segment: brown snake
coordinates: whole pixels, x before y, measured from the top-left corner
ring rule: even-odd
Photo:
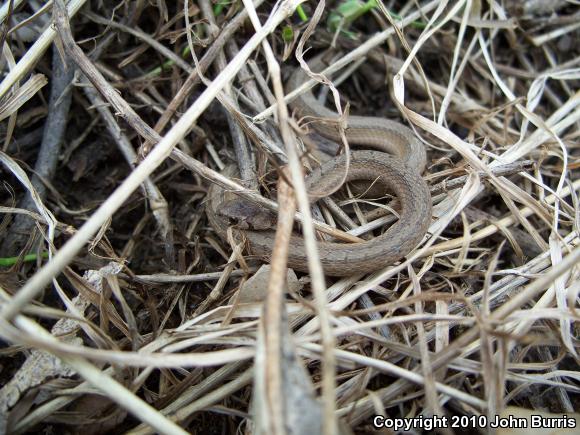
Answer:
[[[359,243],[341,243],[318,241],[318,251],[325,274],[333,276],[347,276],[358,273],[371,272],[395,262],[411,251],[423,239],[431,220],[431,199],[428,186],[421,176],[426,160],[424,148],[410,129],[396,122],[374,117],[348,116],[346,134],[349,144],[374,149],[366,151],[351,151],[351,159],[346,181],[367,180],[381,186],[386,190],[395,193],[400,202],[399,220],[378,237]],[[340,155],[324,163],[307,176],[306,182],[308,193],[334,191],[337,181],[343,179],[346,157]],[[229,194],[215,184],[211,184],[208,194],[207,214],[210,222],[224,240],[229,222],[221,209]],[[269,261],[272,250],[275,231],[270,230],[243,230],[249,244],[250,253]],[[337,119],[336,113],[319,104],[310,90],[293,101],[290,106],[301,115]],[[307,272],[307,258],[302,237],[294,234],[290,241],[288,267]],[[314,128],[319,134],[337,142],[341,141],[337,128],[333,125],[314,123]],[[308,76],[299,67],[289,79],[288,90],[292,91],[307,80]],[[321,55],[308,62],[313,71],[321,71],[325,66]],[[223,173],[227,176],[236,176],[236,168],[230,165]]]

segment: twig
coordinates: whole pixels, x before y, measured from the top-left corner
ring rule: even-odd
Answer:
[[[159,273],[161,274],[143,275],[135,275],[133,278],[139,281],[147,283],[181,283],[200,282],[218,280],[223,274],[223,272],[207,272],[209,273],[204,273],[192,275],[176,275]],[[252,267],[247,270],[238,269],[232,270],[229,276],[233,278],[244,276],[245,274],[254,272],[258,269],[256,267]]]
[[[535,162],[531,160],[526,160],[524,161],[511,163],[495,167],[491,169],[491,174],[496,177],[513,175],[522,172],[528,171],[534,168]],[[465,174],[464,176],[458,177],[448,181],[443,181],[435,185],[431,186],[430,191],[433,196],[462,187],[466,182],[469,176]],[[485,179],[489,178],[489,174],[483,172],[479,172],[480,178]]]
[[[196,412],[203,410],[212,405],[217,403],[225,398],[230,396],[237,391],[249,384],[250,384],[253,377],[253,370],[251,367],[232,380],[219,386],[204,396],[178,410],[174,415],[170,416],[170,419],[179,422],[184,421]],[[147,432],[137,432],[134,434],[150,433],[148,429]]]
[[[0,47],[4,47],[5,42],[7,33],[8,33],[9,19],[3,20],[0,32]],[[4,14],[8,17],[12,16],[14,8],[14,0],[8,0],[3,6],[2,10],[0,11],[0,15]],[[5,13],[6,6],[8,6],[7,10]]]
[[[52,62],[53,68],[52,81],[48,114],[44,127],[41,145],[35,165],[34,173],[31,179],[32,184],[36,190],[41,201],[46,198],[46,188],[44,183],[52,180],[56,170],[61,148],[65,135],[72,95],[70,86],[74,75],[74,69],[65,65],[59,55],[58,50],[54,49]],[[15,252],[29,235],[34,225],[34,221],[24,215],[18,215],[12,225],[2,246],[2,253]],[[27,194],[18,207],[31,210],[35,207],[31,194]]]
[[[523,248],[527,257],[535,257],[541,253],[542,251],[537,245],[532,237],[527,232],[523,231],[516,227],[512,228],[509,230],[500,227],[500,230],[504,233],[508,231],[519,246]],[[472,206],[468,206],[464,210],[466,217],[473,221],[484,220],[492,223],[498,219],[495,216],[482,210],[476,208]],[[519,256],[522,253],[518,253]]]
[[[222,106],[227,120],[239,170],[241,179],[247,187],[254,190],[258,190],[258,183],[256,171],[256,166],[248,143],[243,133],[242,129],[238,123],[235,116],[228,110],[228,106]],[[212,6],[208,0],[202,0],[200,3],[204,17],[209,23],[209,28],[217,28]],[[215,64],[217,72],[221,71],[228,64],[223,49],[219,51]],[[230,97],[232,107],[239,112],[239,108],[233,97],[233,92],[230,84],[225,86],[223,93]]]
[[[266,419],[263,423],[264,427],[259,429],[266,432],[281,435],[285,433],[284,427],[286,423],[286,411],[283,407],[286,401],[278,398],[287,396],[283,386],[283,378],[282,369],[283,363],[282,330],[284,294],[287,272],[287,263],[289,251],[289,243],[293,228],[293,216],[296,205],[296,201],[293,190],[285,181],[286,177],[280,176],[277,189],[281,206],[278,216],[278,220],[273,248],[268,290],[266,300],[263,330],[265,335],[265,372],[256,374],[263,377],[261,384],[264,388],[266,415],[261,415],[259,420]]]
[[[336,386],[335,373],[335,360],[333,352],[335,345],[335,340],[331,331],[330,318],[327,307],[327,301],[325,293],[326,285],[317,247],[309,201],[304,180],[303,172],[288,121],[288,112],[284,99],[284,93],[279,66],[269,44],[264,42],[263,47],[271,77],[277,103],[278,119],[282,138],[288,156],[289,168],[298,205],[301,212],[304,216],[303,228],[304,242],[307,255],[309,271],[316,303],[316,308],[319,319],[323,344],[322,395],[324,413],[323,418],[323,435],[335,435],[338,431],[335,413],[335,390]],[[261,25],[252,3],[248,0],[243,0],[256,31],[261,30]],[[315,25],[324,9],[324,0],[318,6],[310,26]]]

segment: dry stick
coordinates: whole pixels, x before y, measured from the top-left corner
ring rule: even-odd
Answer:
[[[535,163],[532,159],[519,162],[515,162],[495,167],[491,169],[491,172],[495,177],[512,175],[530,170],[534,168]],[[430,187],[431,195],[436,195],[455,189],[462,187],[466,182],[469,176],[465,174],[464,176],[458,177],[451,180],[446,180]],[[481,179],[485,179],[489,178],[489,174],[480,171],[479,175]]]
[[[259,91],[254,77],[250,72],[247,65],[244,65],[240,70],[237,77],[237,80],[247,94],[247,98],[257,110],[263,110],[266,108],[264,100],[262,95]],[[234,39],[232,39],[226,42],[226,51],[229,56],[232,57],[236,56],[239,51],[238,45]]]
[[[44,5],[40,5],[36,2],[31,4],[31,8],[33,11],[32,15],[29,16],[12,27],[9,32],[10,36],[14,33],[19,29],[28,25],[38,19],[37,24],[42,26],[46,25],[49,19],[45,15],[52,7],[52,1],[48,0]]]
[[[266,109],[265,103],[263,97],[258,88],[256,81],[256,77],[251,73],[245,64],[240,70],[238,76],[238,81],[247,93],[247,97],[255,107],[257,110],[261,111]],[[279,134],[278,132],[271,123],[265,123],[261,126],[266,130],[266,133],[262,133],[261,130],[257,130],[264,136],[269,136],[271,142],[280,143]],[[239,51],[238,45],[234,39],[232,39],[227,42],[226,47],[227,52],[230,57],[235,57]],[[248,125],[255,127],[253,123],[248,121]],[[273,153],[281,158],[278,151]],[[285,155],[281,161],[286,162]],[[244,94],[239,95],[244,96]]]
[[[575,406],[573,405],[566,389],[562,387],[558,387],[556,390],[556,394],[560,402],[561,409],[565,412],[569,413],[573,413],[575,410]],[[544,347],[538,349],[539,356],[543,363],[552,365],[552,361],[556,360],[549,347]],[[564,385],[565,379],[561,376],[554,376],[553,379],[556,382],[560,382]],[[550,372],[554,373],[558,371],[557,367],[552,366],[549,370]]]
[[[222,105],[228,124],[238,167],[239,168],[242,184],[252,190],[258,191],[258,181],[256,175],[256,170],[254,160],[248,143],[242,129],[236,120],[236,117],[230,112],[228,110],[227,106]],[[218,59],[219,70],[223,69],[226,63],[225,57],[220,56]],[[223,60],[224,62],[220,62],[219,60]]]
[[[249,145],[244,135],[241,127],[236,121],[236,117],[228,110],[228,106],[222,104],[222,108],[225,114],[229,128],[237,163],[243,183],[247,187],[254,190],[258,190],[258,181],[256,175],[256,168]],[[204,18],[208,21],[210,29],[218,27],[215,18],[212,6],[208,0],[200,0],[200,5]],[[218,73],[228,64],[222,47],[219,51],[215,64],[215,69]],[[234,109],[239,112],[239,107],[233,98],[232,85],[228,83],[224,89],[224,93],[232,100],[232,104]]]
[[[70,85],[74,75],[74,68],[66,68],[55,46],[52,62],[52,83],[49,104],[49,110],[44,129],[42,141],[31,182],[38,194],[40,200],[44,200],[47,191],[43,180],[50,182],[56,170],[61,147],[64,139],[72,96]],[[29,235],[34,225],[34,221],[24,215],[18,215],[12,225],[2,246],[2,252],[9,253],[14,245],[22,243]],[[20,208],[33,210],[35,206],[29,192],[20,204]]]
[[[265,335],[265,373],[256,373],[256,376],[265,376],[261,384],[265,386],[266,408],[269,412],[266,418],[267,427],[263,428],[266,432],[281,435],[285,433],[284,427],[287,423],[285,418],[287,414],[283,408],[285,393],[283,388],[282,361],[282,327],[281,322],[286,317],[282,314],[287,271],[287,263],[289,252],[289,243],[294,223],[293,217],[296,206],[296,201],[293,190],[285,181],[285,177],[280,176],[277,189],[281,205],[279,213],[272,254],[271,266],[263,322],[263,328]]]
[[[350,217],[347,213],[343,211],[338,204],[329,197],[322,198],[322,200],[326,207],[331,212],[335,219],[343,224],[347,228],[351,231],[359,226]]]
[[[487,403],[487,416],[492,419],[501,407],[501,393],[505,387],[503,382],[499,380],[493,366],[493,356],[492,345],[494,340],[487,328],[480,328],[479,346],[482,372],[481,376],[484,384],[483,395]],[[494,270],[497,268],[498,259],[505,241],[501,242],[493,255],[485,272],[483,287],[483,296],[480,308],[481,323],[486,323],[490,313],[490,285]],[[503,348],[503,346],[498,347]]]
[[[0,32],[0,47],[4,47],[8,30],[9,25],[9,21],[5,20],[2,24]],[[14,0],[8,0],[5,4],[4,6],[8,5],[8,10],[6,11],[6,15],[8,16],[12,16],[14,8]]]
[[[381,314],[375,309],[376,305],[367,293],[364,294],[359,297],[359,302],[363,309],[368,310],[367,315],[371,321],[379,321],[383,318]],[[396,337],[388,325],[382,325],[378,328],[380,334],[388,340],[395,340]]]
[[[134,275],[132,278],[138,281],[146,283],[186,283],[219,280],[223,273],[224,272],[210,272],[206,273],[189,275],[158,274],[144,275]],[[236,269],[230,273],[230,277],[241,277],[248,273],[252,273],[258,270],[256,267],[250,267],[248,270]]]
[[[325,291],[326,285],[317,247],[309,200],[305,185],[302,168],[288,121],[288,112],[284,99],[284,91],[281,79],[280,68],[269,44],[265,40],[263,46],[277,102],[278,118],[282,138],[288,156],[289,168],[299,208],[305,218],[303,225],[304,244],[306,249],[309,270],[321,332],[323,349],[322,372],[323,426],[323,435],[335,435],[338,431],[335,413],[335,391],[336,387],[335,372],[335,358],[334,354],[335,340],[331,327]],[[243,0],[256,31],[262,28],[252,3],[248,0]],[[316,21],[315,16],[320,17],[324,7],[324,1],[319,3],[312,22]]]
[[[430,361],[430,353],[428,347],[428,343],[425,337],[425,330],[423,322],[416,322],[415,325],[417,336],[417,344],[421,356],[418,370],[421,370],[423,374],[423,386],[425,394],[427,412],[434,415],[442,415],[442,411],[437,396],[434,377],[435,371],[432,369]],[[420,281],[410,263],[407,268],[413,289],[414,296],[420,296],[422,292]],[[415,312],[419,315],[424,314],[424,302],[418,299],[415,303]],[[442,428],[441,432],[448,434],[449,428]]]
[[[254,59],[248,61],[248,65],[253,75],[257,85],[258,85],[265,97],[271,104],[275,104],[275,99],[272,93],[267,84],[266,80]]]
[[[186,135],[191,126],[212,101],[222,88],[235,74],[264,38],[275,29],[284,18],[293,12],[302,0],[289,0],[281,3],[277,9],[271,14],[262,31],[254,34],[241,50],[239,55],[231,61],[228,65],[202,94],[151,152],[131,174],[109,197],[80,229],[75,236],[68,240],[50,262],[34,274],[12,299],[10,303],[6,304],[0,312],[1,316],[8,320],[13,318],[25,304],[37,295],[50,281],[58,273],[71,261],[74,256],[99,229],[104,222],[120,207],[129,196],[161,163],[170,153],[178,141]],[[62,7],[62,1],[57,0],[54,8]],[[61,18],[66,19],[66,14],[61,9]]]
[[[237,104],[234,103],[233,99],[222,93],[218,97],[219,100],[235,118],[235,119],[241,128],[251,141],[258,146],[266,149],[268,153],[269,153],[276,157],[277,161],[284,163],[288,161],[285,153],[279,145],[280,141],[278,139],[275,143],[272,137],[278,138],[277,137],[270,128],[269,135],[263,132],[242,113],[237,108]]]

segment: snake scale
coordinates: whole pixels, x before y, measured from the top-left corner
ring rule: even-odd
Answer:
[[[376,117],[348,116],[346,136],[350,146],[371,149],[351,151],[351,158],[347,181],[367,180],[383,187],[397,196],[400,202],[399,220],[382,234],[370,240],[358,243],[339,243],[327,241],[317,241],[319,254],[325,274],[332,276],[347,276],[357,273],[371,272],[398,261],[412,250],[423,238],[431,221],[431,198],[427,184],[420,175],[426,165],[426,154],[424,148],[410,129],[399,123]],[[342,179],[346,162],[344,155],[339,155],[324,163],[307,176],[306,183],[308,191],[335,191],[336,179]],[[220,209],[229,194],[216,184],[212,184],[208,192],[207,216],[211,224],[221,237],[225,239],[229,220]],[[316,100],[312,92],[308,91],[290,103],[293,110],[303,117],[337,118],[337,114],[326,108]],[[264,230],[243,230],[249,244],[249,252],[269,262],[275,233],[272,229]],[[302,237],[296,234],[291,237],[289,250],[288,265],[294,269],[307,272],[307,258]],[[313,127],[320,135],[340,143],[340,134],[333,124],[313,123]],[[294,90],[309,78],[304,71],[298,67],[289,79],[287,92]],[[318,56],[308,63],[313,71],[321,71],[326,66],[322,56]],[[224,175],[236,177],[236,168],[231,166],[224,170]]]

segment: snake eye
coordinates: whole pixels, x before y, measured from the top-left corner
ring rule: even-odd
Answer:
[[[220,213],[220,214],[226,221],[229,226],[232,226],[238,224],[239,221],[240,220],[235,217],[227,214]]]

